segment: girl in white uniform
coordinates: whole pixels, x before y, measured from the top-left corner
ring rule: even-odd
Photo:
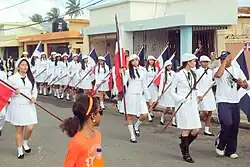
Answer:
[[[92,77],[91,78],[89,74],[91,74],[92,72],[89,73],[89,71],[91,71],[92,69],[91,65],[88,63],[88,56],[87,55],[85,55],[82,57],[81,68],[78,74],[80,76],[78,78],[79,78],[78,82],[80,82],[79,86],[78,87],[84,91],[84,93],[88,93],[92,89],[92,81],[93,81]],[[86,74],[89,73],[88,75],[85,77]],[[83,77],[85,77],[83,80],[82,79]],[[80,80],[82,80],[81,83]]]
[[[54,72],[55,74],[55,57],[57,53],[56,52],[52,52],[50,58],[50,60],[48,60],[48,66],[49,76],[51,73],[51,75],[47,81],[48,81],[48,84],[49,82],[50,84],[53,79],[54,74],[55,76]],[[53,94],[52,93],[53,91],[55,96],[55,93],[54,84],[53,86],[52,84],[49,88],[49,95]]]
[[[6,112],[6,108],[5,106],[2,110],[1,112],[0,110],[0,137],[2,134],[2,130],[5,122]],[[7,75],[4,71],[0,71],[0,79],[6,82],[7,82]]]
[[[59,100],[60,98],[60,90],[59,92],[60,86],[60,81],[58,81],[60,78],[62,67],[61,62],[62,64],[61,59],[61,54],[56,54],[55,58],[54,67],[54,71],[53,76],[52,78],[54,79],[53,84],[55,90],[54,91],[54,96],[58,98]]]
[[[170,85],[172,84],[172,80],[175,74],[176,73],[172,70],[172,62],[169,60],[167,60],[164,64],[164,70],[162,74],[161,73],[161,78],[159,88],[159,92],[158,97],[162,96],[161,97],[159,100],[158,105],[163,107],[167,109],[162,113],[160,121],[161,126],[162,124],[163,126],[165,121],[164,118],[165,114],[169,111],[170,112],[174,112],[175,102],[171,96],[170,95]],[[172,126],[176,126],[175,117],[174,117],[172,121]]]
[[[146,64],[146,71],[147,85],[151,84],[150,83],[154,78],[157,74],[158,73],[158,69],[155,65],[156,58],[153,56],[148,56]],[[157,101],[158,93],[158,89],[157,84],[156,86],[153,82],[148,89],[150,96],[152,99],[152,103],[155,103]],[[148,118],[149,122],[152,122],[152,117],[155,116],[151,113],[148,113]],[[148,103],[148,108],[150,107]],[[146,99],[148,99],[147,96]]]
[[[75,103],[76,90],[75,86],[79,80],[78,76],[79,78],[79,75],[78,74],[81,68],[81,65],[78,60],[78,54],[73,54],[73,61],[69,64],[69,68],[68,75],[69,76],[71,80],[69,84],[71,90],[72,98],[73,96],[73,100]]]
[[[94,90],[98,89],[97,90],[100,100],[100,106],[103,110],[105,109],[104,102],[105,92],[108,91],[109,91],[109,87],[108,80],[109,82],[109,77],[106,76],[109,74],[109,68],[106,64],[105,62],[105,58],[103,56],[99,56],[98,59],[99,61],[97,66],[95,70],[95,85]],[[103,83],[102,84],[101,83],[105,78],[105,82]],[[101,86],[97,89],[98,86],[100,83],[102,85],[100,85]]]
[[[48,63],[47,56],[45,52],[43,52],[42,51],[41,56],[38,66],[38,74],[36,75],[40,75],[36,78],[39,85],[39,94],[42,94],[46,96],[47,94],[47,90],[46,85],[47,81],[45,81],[49,75],[50,70],[48,68]]]
[[[30,63],[31,71],[34,77],[36,77],[38,74],[38,69],[39,61],[38,56],[34,56],[36,55],[32,56],[33,57],[29,59],[30,61],[29,60]]]
[[[24,159],[23,149],[26,153],[30,153],[32,151],[28,145],[28,141],[32,133],[33,127],[34,129],[34,124],[37,124],[37,116],[36,109],[34,103],[37,97],[37,90],[35,81],[30,69],[29,62],[28,64],[28,59],[24,58],[20,58],[16,63],[16,68],[19,70],[14,75],[8,78],[8,83],[17,89],[11,98],[10,104],[8,105],[7,112],[6,120],[16,127],[16,142],[18,149],[18,159]],[[24,94],[29,97],[31,101],[20,95],[20,92]]]
[[[68,60],[69,56],[67,53],[64,53],[62,56],[62,62],[60,63],[61,69],[60,78],[60,82],[59,80],[62,90],[66,87],[67,87],[70,80],[70,77],[68,75],[69,68],[69,64]],[[67,94],[66,92],[66,99],[69,100],[70,100],[70,90],[68,87],[66,90]],[[65,98],[64,97],[65,92],[62,91],[61,95],[61,99]]]
[[[197,85],[197,90],[198,88],[197,95],[200,101],[199,105],[200,117],[203,122],[204,119],[205,123],[205,128],[204,135],[210,136],[214,136],[213,133],[210,132],[209,129],[211,125],[212,111],[215,111],[216,109],[216,104],[214,95],[212,89],[210,89],[208,93],[204,96],[205,92],[210,88],[213,83],[213,71],[210,69],[208,69],[207,72]],[[208,62],[209,64],[210,60],[207,56],[202,56],[200,58],[200,62],[201,66],[200,68],[196,70],[197,77],[199,78],[204,72],[208,67]]]
[[[172,84],[170,88],[170,94],[175,101],[175,106],[176,110],[181,104],[183,104],[179,110],[176,115],[177,122],[177,126],[181,131],[181,137],[180,135],[181,142],[180,147],[182,152],[183,158],[186,162],[195,163],[189,153],[189,146],[197,137],[198,132],[201,127],[201,124],[199,115],[197,98],[196,91],[194,90],[196,79],[195,73],[190,69],[196,66],[196,56],[192,54],[186,53],[182,56],[182,66],[180,72],[176,73],[173,79]],[[186,97],[191,90],[193,90],[191,94],[186,98]]]
[[[128,87],[125,95],[127,116],[128,129],[130,133],[130,142],[133,143],[137,143],[136,135],[138,137],[140,136],[140,132],[139,127],[143,120],[144,121],[147,117],[148,113],[148,109],[146,101],[148,101],[151,106],[151,98],[147,88],[146,69],[143,67],[139,66],[139,57],[135,54],[134,54],[129,57],[129,65],[128,70],[125,71],[124,76],[124,83],[128,83]],[[133,126],[133,118],[138,116],[139,114],[140,116],[135,124]],[[122,104],[121,107],[124,112],[123,106]],[[147,96],[143,96],[143,92],[145,95]],[[122,71],[124,71],[123,68]],[[147,99],[144,98],[147,97]]]

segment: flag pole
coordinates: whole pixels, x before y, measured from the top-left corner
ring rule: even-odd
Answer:
[[[125,67],[121,67],[122,63],[122,59],[121,61],[122,55],[120,45],[120,40],[119,27],[118,23],[117,14],[115,14],[115,18],[116,30],[117,41],[118,47],[118,52],[120,63],[120,67],[123,68]],[[124,108],[125,120],[127,120],[127,116],[126,103],[125,93],[124,86],[123,78],[123,74],[121,72],[120,76],[121,78],[121,82],[123,89],[123,102]]]

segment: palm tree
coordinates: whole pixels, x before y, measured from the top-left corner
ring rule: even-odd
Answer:
[[[29,18],[34,22],[38,22],[38,23],[43,21],[44,20],[42,15],[38,14],[34,14],[30,17]]]
[[[68,0],[66,3],[66,10],[67,10],[66,14],[70,16],[71,20],[73,18],[75,18],[79,16],[83,15],[84,12],[83,11],[81,8],[80,4],[80,0]]]
[[[59,18],[60,16],[60,9],[58,8],[51,8],[50,12],[47,12],[47,17],[45,18],[53,22],[54,20]]]

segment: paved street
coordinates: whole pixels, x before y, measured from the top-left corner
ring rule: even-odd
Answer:
[[[179,134],[177,129],[173,128],[169,128],[165,133],[160,133],[162,126],[158,125],[159,119],[157,117],[153,124],[145,123],[141,128],[141,136],[137,144],[130,144],[128,131],[124,121],[124,117],[116,113],[113,104],[107,104],[107,109],[102,119],[101,126],[100,128],[103,136],[103,144],[106,167],[159,167],[185,167],[189,165],[182,160],[180,156],[179,144],[179,140],[177,140]],[[60,131],[58,121],[41,110],[38,110],[39,123],[36,127],[29,145],[32,147],[32,154],[26,155],[24,160],[17,160],[16,155],[15,137],[14,135],[15,129],[8,123],[6,124],[3,135],[0,139],[0,167],[58,167],[62,166],[69,138]],[[200,136],[196,142],[191,146],[191,154],[196,161],[197,162],[191,166],[196,167],[204,166],[205,167],[211,166],[216,167],[247,167],[250,163],[250,131],[244,130],[240,130],[239,147],[238,152],[241,158],[237,160],[232,160],[228,158],[222,158],[216,157],[214,150],[214,138]],[[71,102],[59,101],[51,97],[41,97],[40,103],[46,108],[63,118],[71,115]],[[218,132],[218,128],[214,127],[214,132]]]

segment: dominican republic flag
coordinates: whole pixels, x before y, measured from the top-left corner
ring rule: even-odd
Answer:
[[[81,62],[82,62],[82,53],[80,53],[78,57],[78,61]]]
[[[139,61],[139,65],[144,67],[145,65],[145,53],[144,46],[142,46],[138,54],[140,60]]]
[[[5,84],[3,80],[0,79],[0,90],[1,94],[0,99],[0,113],[2,110],[7,104],[15,90],[14,90]]]
[[[250,43],[245,43],[244,50],[246,51],[250,51]]]
[[[73,54],[71,52],[68,58],[68,62],[74,61],[73,60]]]
[[[240,100],[239,104],[241,109],[246,115],[248,119],[248,122],[250,122],[250,106],[249,108],[250,100],[250,89],[246,90],[247,89],[240,88],[238,91],[238,95],[240,99]],[[240,67],[246,77],[248,81],[248,85],[250,85],[249,76],[249,74],[247,65],[244,52],[244,49],[242,49],[239,53],[234,60],[232,64],[233,65]]]
[[[43,52],[43,46],[41,41],[40,41],[32,55],[31,58],[34,56],[37,56],[39,59],[41,56],[41,52]]]

